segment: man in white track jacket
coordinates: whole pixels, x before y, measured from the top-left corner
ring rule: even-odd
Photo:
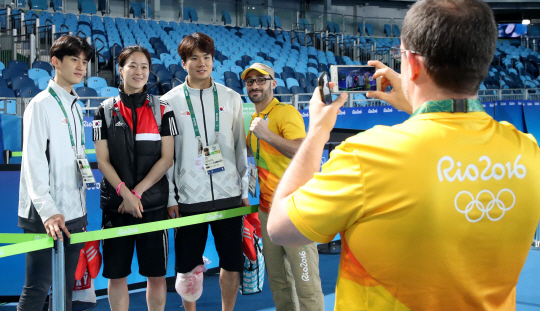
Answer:
[[[84,247],[84,243],[69,245],[69,239],[62,238],[62,232],[69,238],[71,233],[82,232],[87,223],[86,215],[85,192],[76,159],[84,158],[84,132],[81,108],[77,102],[78,98],[72,87],[80,82],[86,70],[88,60],[91,56],[91,47],[85,40],[74,36],[63,36],[54,42],[50,52],[51,60],[56,72],[47,89],[35,96],[29,104],[24,114],[23,143],[19,200],[18,225],[27,233],[46,233],[56,239],[63,240],[65,245],[66,291],[66,310],[71,311],[72,290],[75,279],[75,273],[80,251]],[[17,309],[21,311],[42,309],[52,281],[51,249],[26,253],[26,270],[25,283]]]
[[[188,75],[185,83],[173,89],[161,98],[173,108],[178,125],[179,135],[175,136],[175,163],[168,173],[169,183],[169,216],[173,218],[229,209],[249,205],[248,195],[247,156],[241,98],[238,93],[213,81],[211,77],[214,44],[211,38],[201,33],[195,33],[184,37],[178,49]],[[176,272],[180,274],[188,273],[198,266],[203,264],[203,253],[205,248],[209,224],[211,227],[220,260],[220,284],[222,292],[222,310],[233,310],[239,286],[239,276],[243,269],[242,232],[242,216],[178,228],[175,236]],[[183,300],[186,311],[195,310],[196,302]]]

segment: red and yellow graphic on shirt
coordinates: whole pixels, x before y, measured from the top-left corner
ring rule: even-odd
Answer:
[[[260,209],[265,212],[269,212],[273,194],[279,182],[291,160],[282,154],[268,143],[263,140],[259,140],[259,159],[257,165],[258,169],[260,193]],[[266,108],[258,114],[253,113],[251,123],[257,116],[264,119],[268,115],[267,119],[269,129],[274,133],[286,139],[291,140],[306,137],[305,126],[302,116],[293,106],[280,103],[275,97]],[[257,137],[249,131],[246,140],[256,158],[257,151]],[[251,142],[248,140],[251,136]]]
[[[323,243],[331,241],[337,233],[341,234],[342,250],[338,280],[336,286],[336,310],[415,311],[440,311],[515,310],[515,290],[519,275],[527,257],[540,216],[538,205],[540,198],[540,151],[534,138],[518,131],[508,123],[495,121],[484,112],[450,113],[442,112],[416,115],[402,124],[391,127],[380,126],[348,139],[332,152],[330,159],[312,179],[292,195],[287,204],[288,215],[298,230],[309,239]]]

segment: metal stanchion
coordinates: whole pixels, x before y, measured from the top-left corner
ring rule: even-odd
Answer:
[[[12,152],[9,150],[4,150],[3,157],[4,155],[4,162],[5,164],[9,164],[10,163],[10,159],[12,155]]]
[[[65,280],[65,261],[64,248],[64,244],[59,238],[54,242],[54,246],[52,249],[52,311],[64,311],[66,306],[65,305],[65,295],[66,291]],[[66,238],[63,233],[61,234]]]

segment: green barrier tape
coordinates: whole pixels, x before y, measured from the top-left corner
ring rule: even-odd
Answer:
[[[16,244],[7,246],[0,248],[0,258],[30,252],[53,247],[53,238],[47,236],[47,238],[31,241]]]
[[[179,227],[224,219],[254,213],[258,211],[259,205],[249,206],[185,217],[131,226],[127,226],[87,232],[77,233],[71,235],[71,244],[75,244],[80,243],[97,240],[101,240],[139,234]],[[0,258],[29,252],[53,247],[53,237],[48,237],[37,240],[33,240],[36,234],[18,234],[20,235],[31,236],[32,241],[24,242],[12,245],[5,246],[0,248]],[[5,236],[14,234],[0,234],[0,241],[8,240]],[[11,241],[5,243],[14,243],[12,239]]]
[[[22,151],[14,151],[11,153],[11,157],[22,157]],[[95,154],[95,149],[86,149],[86,154]]]
[[[46,238],[49,236],[46,234],[0,234],[0,244],[12,244],[25,242],[32,241],[40,239]]]

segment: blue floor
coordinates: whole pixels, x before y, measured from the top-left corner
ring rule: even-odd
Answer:
[[[517,287],[517,298],[516,311],[540,311],[540,251],[531,251],[521,274]],[[325,310],[333,310],[335,295],[335,286],[339,261],[339,255],[324,255],[320,254],[320,273],[322,281],[323,292],[325,295]],[[259,294],[245,296],[239,295],[236,304],[235,310],[242,311],[274,311],[275,309],[272,299],[267,280],[265,281],[263,292]],[[202,295],[197,304],[197,310],[220,310],[221,302],[219,284],[219,279],[216,274],[215,276],[209,276],[204,278],[204,290]],[[143,289],[134,291],[130,295],[130,310],[147,310],[146,304],[145,291]],[[179,310],[182,304],[179,296],[175,291],[167,294],[166,310]],[[107,297],[98,297],[98,302],[97,307],[92,310],[98,311],[109,310]],[[16,310],[14,303],[9,305],[0,307],[0,311]]]

